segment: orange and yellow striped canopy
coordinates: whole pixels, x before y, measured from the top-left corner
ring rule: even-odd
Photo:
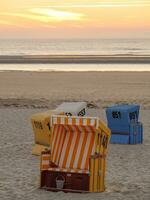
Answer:
[[[52,143],[51,154],[52,162],[59,166],[58,167],[62,168],[75,169],[79,169],[88,170],[89,168],[89,160],[90,156],[94,154],[95,150],[96,128],[98,124],[98,119],[96,118],[88,118],[60,116],[53,116],[52,119],[53,126]]]

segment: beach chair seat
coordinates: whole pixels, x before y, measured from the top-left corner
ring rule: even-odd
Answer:
[[[49,170],[48,171],[60,172],[73,173],[85,174],[89,174],[89,170],[76,169],[64,168],[59,168],[55,167],[57,168],[51,167],[47,169]]]

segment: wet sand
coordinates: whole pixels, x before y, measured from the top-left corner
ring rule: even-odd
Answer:
[[[8,56],[0,56],[0,63],[6,63],[15,64],[19,63],[26,64],[37,63],[35,64],[47,63],[51,63],[56,64],[61,63],[68,63],[72,64],[75,63],[84,64],[82,63],[89,64],[91,63],[96,64],[100,63],[105,64],[103,63],[108,64],[118,63],[127,64],[131,63],[136,64],[146,64],[150,63],[150,56],[148,55],[134,55],[131,54],[127,55],[114,55],[110,56],[106,55],[28,55]]]

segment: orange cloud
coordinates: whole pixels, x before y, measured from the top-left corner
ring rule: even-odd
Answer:
[[[60,2],[54,2],[56,3],[49,6],[51,8],[109,8],[126,7],[145,7],[150,6],[150,1],[146,0],[124,0],[120,1],[122,0],[116,0],[110,1],[104,0],[106,1],[93,1],[92,3],[88,1],[89,2],[84,2],[80,1],[77,3],[71,2],[71,0],[68,4],[68,2],[64,3],[62,1],[61,5]]]
[[[83,14],[72,12],[56,10],[52,9],[40,8],[33,8],[24,13],[16,12],[2,12],[1,11],[0,16],[11,17],[16,17],[28,19],[37,21],[45,23],[53,22],[66,21],[77,21],[81,20],[84,16]]]

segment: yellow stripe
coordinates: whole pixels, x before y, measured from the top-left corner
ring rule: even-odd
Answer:
[[[55,163],[56,160],[58,155],[56,154],[58,153],[56,153],[59,147],[59,141],[60,137],[61,125],[58,125],[58,131],[55,133],[57,134],[56,137],[56,142],[54,147],[54,151],[52,159],[53,162]]]
[[[61,122],[61,118],[59,117],[57,117],[57,124],[60,124]]]
[[[68,123],[68,118],[66,116],[65,121],[66,126]]]
[[[57,136],[56,132],[58,127],[57,125],[54,125],[54,127],[52,135],[52,151],[51,154],[53,158],[54,149],[56,141]]]
[[[61,155],[61,154],[63,147],[64,142],[66,137],[66,133],[64,132],[63,136],[63,140],[62,145],[60,148],[61,148],[60,151],[59,158],[58,159],[58,163],[59,163]]]
[[[98,171],[99,169],[98,178],[98,190],[100,193],[101,183],[101,172],[102,174],[101,169],[101,164],[102,158],[100,157],[98,161]]]
[[[60,132],[58,132],[60,135],[58,142],[58,146],[56,150],[56,155],[54,160],[54,164],[59,158],[57,157],[59,157],[58,153],[60,148],[60,143],[63,136],[62,131],[62,125],[60,128]]]
[[[66,166],[67,159],[69,154],[71,144],[73,136],[72,132],[66,134],[71,134],[69,136],[69,140],[67,146],[64,159],[62,167],[65,168]]]
[[[97,192],[98,188],[97,185],[98,187],[98,158],[95,158],[95,162],[94,173],[94,192]]]
[[[66,168],[70,168],[70,164],[72,159],[74,147],[75,147],[76,140],[77,136],[77,132],[74,131],[75,129],[72,130],[75,132],[72,132],[73,138],[72,136],[71,146],[70,147],[68,156],[66,164]]]
[[[56,146],[58,139],[58,134],[60,129],[60,125],[56,125],[56,127],[54,131],[56,132],[54,132],[55,136],[55,139],[53,145],[51,157],[53,163],[55,160],[55,156],[54,158],[55,154],[55,153],[57,149],[56,150]]]
[[[79,168],[80,170],[81,166],[81,165],[84,153],[86,143],[87,139],[87,134],[85,131],[85,133],[82,145],[79,158],[77,168]]]
[[[42,160],[45,160],[43,161],[48,160],[50,159],[49,155],[47,156],[42,157]]]
[[[59,162],[59,167],[62,167],[63,166],[63,162],[65,157],[67,146],[69,139],[69,132],[66,132],[66,135],[63,146],[61,153],[60,159]]]
[[[91,139],[90,144],[88,151],[86,160],[85,165],[85,169],[88,169],[89,165],[89,159],[91,155],[93,146],[94,144],[94,135],[92,132],[92,135],[90,139]]]
[[[89,119],[87,119],[87,125],[90,126],[91,120]]]
[[[76,118],[72,118],[72,125],[75,125],[76,123]]]
[[[74,163],[75,159],[75,156],[77,156],[76,153],[77,151],[80,138],[80,132],[77,126],[75,126],[77,132],[77,136],[74,148],[71,161],[70,164],[70,168],[73,168]]]
[[[94,159],[92,156],[90,159],[90,168],[89,166],[90,170],[90,177],[89,190],[91,192],[93,192],[94,176]]]
[[[101,164],[100,168],[101,170],[100,183],[100,190],[101,192],[104,191],[104,161],[105,163],[104,158],[101,158]]]
[[[83,119],[81,117],[79,120],[79,125],[83,125]]]

